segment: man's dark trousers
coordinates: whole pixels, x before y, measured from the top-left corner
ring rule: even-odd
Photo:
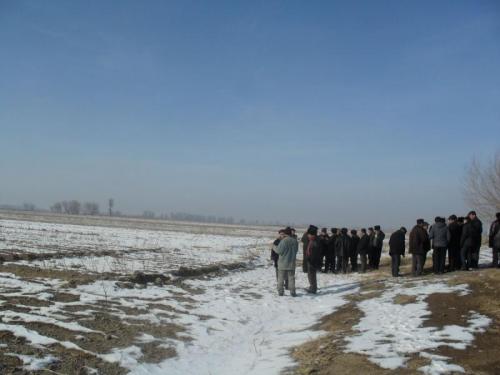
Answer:
[[[398,277],[399,275],[399,271],[401,260],[401,255],[397,254],[392,254],[394,255],[391,255],[392,260],[391,264],[392,270],[392,276],[394,277]]]

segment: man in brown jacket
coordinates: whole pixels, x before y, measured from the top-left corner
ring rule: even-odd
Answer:
[[[424,228],[425,221],[422,219],[417,219],[417,225],[414,226],[410,233],[409,240],[409,251],[412,255],[412,272],[413,276],[420,276],[422,273],[426,255],[428,250],[430,250],[426,248],[429,247],[430,243],[429,237],[427,232]]]

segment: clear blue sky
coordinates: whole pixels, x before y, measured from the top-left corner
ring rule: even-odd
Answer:
[[[464,168],[473,155],[486,160],[500,147],[500,3],[496,1],[84,1],[33,1],[1,0],[0,5],[0,204],[30,201],[44,208],[61,199],[95,200],[103,204],[108,197],[115,197],[117,209],[132,213],[181,211],[268,220],[323,223],[333,225],[409,225],[418,217],[465,213],[460,184]]]

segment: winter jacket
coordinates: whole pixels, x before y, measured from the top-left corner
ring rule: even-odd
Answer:
[[[405,255],[405,234],[406,233],[401,230],[396,230],[391,236],[389,242],[389,248],[390,246],[389,254],[392,255]]]
[[[363,234],[360,238],[357,246],[357,250],[358,254],[362,255],[366,255],[369,253],[370,243],[370,238],[367,234]]]
[[[341,235],[337,237],[335,245],[335,252],[336,256],[347,257],[349,256],[350,248],[350,239],[348,235],[346,234],[341,234]]]
[[[358,245],[360,241],[360,237],[357,235],[352,235],[350,239],[350,247],[349,256],[352,257],[356,257],[358,253]]]
[[[450,238],[450,234],[447,227],[445,223],[437,222],[430,228],[429,233],[429,239],[432,240],[432,249],[441,248],[448,248],[448,242]]]
[[[478,249],[481,245],[482,225],[481,221],[476,217],[475,219],[470,221],[463,226],[462,234],[461,239],[461,248],[466,247],[470,247],[474,249]]]
[[[373,236],[371,246],[379,249],[383,247],[383,241],[385,237],[385,236],[384,232],[380,231],[377,233],[375,232]]]
[[[324,256],[327,254],[328,250],[329,243],[330,241],[330,237],[327,235],[319,235],[318,238],[321,244],[322,251],[322,255]]]
[[[429,250],[430,246],[428,234],[426,230],[422,227],[416,224],[411,231],[409,237],[409,252],[412,254],[421,255],[425,255],[428,250]]]
[[[311,246],[311,253],[307,255],[307,247],[305,248],[304,253],[304,263],[311,265],[313,268],[317,269],[317,270],[321,268],[322,264],[322,257],[323,251],[320,239],[317,237],[311,242],[313,242]],[[308,243],[310,242],[309,240]]]
[[[500,248],[500,221],[496,219],[491,225],[489,232],[489,247],[492,248]]]
[[[450,237],[449,236],[448,248],[451,250],[456,250],[460,249],[460,242],[462,231],[462,226],[456,222],[454,222],[449,224],[448,229]]]
[[[296,266],[296,258],[298,250],[298,243],[296,239],[292,237],[287,236],[281,240],[279,244],[276,249],[276,253],[279,255],[278,262],[278,270],[295,270]]]

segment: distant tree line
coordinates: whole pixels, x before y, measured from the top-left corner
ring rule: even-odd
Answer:
[[[67,214],[78,215],[82,214],[85,215],[99,215],[100,213],[99,207],[98,203],[94,202],[86,202],[82,203],[76,200],[71,200],[69,201],[63,201],[57,202],[50,207],[50,210],[55,213],[63,213]]]

